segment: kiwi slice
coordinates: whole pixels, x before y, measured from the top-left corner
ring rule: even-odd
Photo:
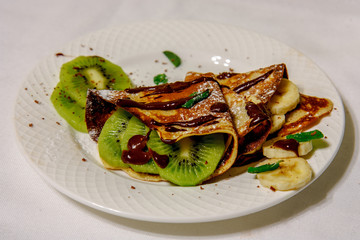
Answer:
[[[60,73],[60,81],[62,82],[64,90],[66,90],[71,97],[81,105],[85,105],[86,103],[87,89],[96,89],[100,90],[104,89],[117,90],[123,90],[131,87],[131,82],[127,75],[124,72],[121,67],[99,56],[80,56],[62,65]]]
[[[76,130],[82,132],[87,132],[87,127],[85,121],[85,105],[81,105],[77,103],[77,101],[70,97],[68,93],[62,88],[61,82],[59,82],[55,88],[50,98],[50,99],[59,115],[65,119],[69,124],[71,126]]]
[[[109,118],[105,123],[99,136],[98,140],[98,144],[99,154],[106,168],[115,169],[120,169],[129,167],[128,164],[124,163],[121,158],[122,154],[122,149],[121,144],[123,136],[127,128],[130,119],[132,115],[126,111],[122,109],[117,109]]]
[[[201,183],[209,177],[215,170],[225,151],[225,143],[223,134],[215,134],[200,136],[193,136],[184,138],[173,144],[166,144],[162,142],[157,133],[153,131],[150,135],[150,138],[148,142],[148,147],[150,148],[158,154],[163,155],[168,155],[169,159],[168,165],[164,168],[162,168],[157,165],[160,176],[165,179],[175,184],[182,186],[193,186]]]
[[[129,122],[121,142],[121,146],[122,150],[128,150],[128,143],[130,139],[136,135],[146,136],[149,132],[149,128],[135,116],[132,116]],[[129,164],[130,167],[136,172],[146,173],[153,174],[158,174],[158,170],[154,161],[151,159],[150,161],[144,164],[139,165],[137,164]],[[147,151],[147,148],[145,147],[144,151]]]

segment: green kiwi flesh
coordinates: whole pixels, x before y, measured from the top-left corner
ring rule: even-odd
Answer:
[[[99,136],[98,141],[98,148],[100,157],[102,161],[106,163],[107,167],[113,169],[120,169],[129,167],[129,165],[123,162],[121,158],[122,154],[122,147],[121,143],[131,117],[131,114],[121,109],[117,109],[109,118],[105,123]]]
[[[164,168],[160,168],[158,165],[159,174],[161,177],[175,184],[182,186],[192,186],[200,184],[210,176],[215,170],[222,157],[225,150],[225,143],[223,134],[215,134],[200,136],[193,136],[182,139],[171,145],[163,143],[157,133],[154,131],[150,134],[150,138],[147,146],[157,153],[163,155],[168,155],[169,159],[169,164]]]
[[[159,167],[152,158],[148,163],[140,165],[123,163],[122,154],[124,150],[128,150],[128,142],[133,136],[138,135],[146,136],[150,130],[139,119],[122,109],[117,109],[106,122],[98,139],[98,143],[99,155],[107,167],[114,169],[132,168],[135,172],[139,172],[153,174],[158,174],[163,178],[175,184],[182,186],[193,186],[201,183],[209,177],[215,170],[225,150],[224,134],[214,134],[203,136],[198,136],[188,137],[173,144],[165,144],[159,137],[157,131],[151,131],[147,146],[160,155],[166,155],[170,158],[167,166],[163,168]],[[66,63],[61,67],[60,76],[60,81],[54,89],[50,99],[59,115],[65,119],[75,130],[82,132],[87,132],[85,120],[85,110],[87,94],[87,89],[101,89],[123,90],[132,86],[130,80],[120,67],[101,57],[95,56],[80,56]]]
[[[149,128],[145,126],[146,125],[137,118],[138,117],[132,116],[126,129],[122,140],[121,143],[122,150],[128,150],[128,145],[127,145],[129,141],[133,136],[138,135],[146,136],[149,131]],[[153,174],[158,174],[158,170],[154,161],[151,159],[150,161],[145,164],[140,165],[134,164],[129,164],[130,167],[136,172],[146,173]]]
[[[121,67],[99,56],[80,56],[62,65],[60,72],[60,80],[62,83],[64,88],[72,98],[82,105],[86,104],[87,89],[96,89],[100,90],[104,89],[117,90],[123,90],[131,87],[131,82],[127,75],[124,72]]]
[[[80,132],[87,132],[87,127],[85,121],[85,106],[77,103],[76,100],[72,99],[66,91],[62,87],[61,82],[59,82],[55,88],[50,98],[50,99],[59,115],[67,121],[69,125],[73,127],[76,130]]]
[[[131,87],[131,81],[123,71],[121,67],[116,65],[105,59],[97,56],[80,56],[62,65],[60,72],[60,81],[54,89],[50,99],[58,113],[62,117],[76,130],[82,132],[87,132],[87,129],[85,121],[85,109],[87,97],[87,91],[89,88],[122,90]]]

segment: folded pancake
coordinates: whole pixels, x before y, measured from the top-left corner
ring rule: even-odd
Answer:
[[[270,113],[267,111],[266,105],[275,92],[282,78],[288,78],[285,64],[279,64],[244,73],[225,72],[217,75],[210,73],[200,74],[202,73],[189,72],[186,76],[186,81],[193,81],[196,79],[206,77],[214,77],[219,83],[231,113],[239,138],[239,157],[243,154],[251,154],[260,149],[262,144],[266,139],[269,134],[271,127]]]
[[[292,111],[286,114],[285,123],[282,127],[280,131],[278,132],[278,136],[284,136],[295,133],[300,132],[310,127],[319,120],[323,117],[327,115],[332,111],[333,107],[333,103],[329,99],[325,98],[320,98],[303,94],[300,94],[300,102],[296,108]]]
[[[89,134],[94,141],[97,141],[103,127],[106,121],[116,109],[121,108],[125,110],[142,121],[150,130],[155,130],[163,143],[172,144],[186,138],[193,136],[200,136],[221,133],[226,135],[225,141],[226,147],[222,158],[217,166],[216,170],[210,175],[209,179],[221,174],[230,168],[236,160],[238,148],[238,138],[230,113],[219,84],[214,78],[208,77],[202,77],[193,81],[172,83],[149,87],[142,87],[123,90],[125,91],[105,90],[89,90],[88,95],[86,111],[86,121]],[[140,174],[136,177],[140,179],[148,180],[145,175]]]

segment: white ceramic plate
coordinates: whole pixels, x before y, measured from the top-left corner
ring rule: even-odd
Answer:
[[[153,183],[137,181],[120,172],[106,170],[101,165],[95,145],[86,134],[80,134],[71,129],[57,113],[49,100],[51,93],[58,80],[61,65],[79,55],[97,55],[102,56],[121,66],[137,85],[153,85],[153,78],[156,74],[166,72],[170,81],[183,80],[187,71],[210,72],[218,73],[232,69],[237,72],[243,72],[278,63],[286,63],[291,81],[295,82],[303,93],[332,99],[335,108],[330,117],[324,118],[317,127],[327,136],[326,141],[327,147],[319,146],[309,160],[314,172],[315,180],[326,169],[335,156],[342,140],[344,128],[344,112],[341,100],[334,86],[325,74],[310,60],[297,51],[275,40],[237,27],[189,21],[174,21],[172,22],[155,22],[137,23],[103,30],[78,39],[58,50],[37,65],[28,77],[19,92],[15,112],[16,129],[21,147],[30,163],[45,179],[57,189],[72,198],[82,203],[105,212],[128,218],[158,222],[202,222],[226,219],[253,213],[277,204],[295,195],[300,191],[275,192],[261,187],[253,175],[236,170],[232,170],[226,175],[202,186],[190,187],[179,187],[164,183]],[[178,68],[174,68],[161,53],[166,49],[178,54],[184,63]],[[65,56],[55,56],[60,52]]]

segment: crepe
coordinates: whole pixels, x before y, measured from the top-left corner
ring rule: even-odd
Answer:
[[[183,82],[179,82],[150,87],[142,87],[123,90],[125,91],[107,90],[89,90],[88,95],[86,111],[86,121],[90,137],[96,142],[103,126],[114,110],[118,108],[124,109],[138,118],[150,129],[156,131],[163,142],[170,144],[174,143],[184,138],[192,136],[220,133],[227,134],[226,149],[222,158],[216,170],[209,178],[210,179],[223,173],[231,167],[236,160],[238,149],[238,137],[230,113],[219,84],[214,78],[208,77],[202,77],[193,81]],[[184,103],[193,98],[197,94],[207,92],[210,94],[208,96],[189,108],[182,107]],[[148,180],[147,174],[136,174],[138,179]]]
[[[278,132],[278,136],[284,136],[302,131],[307,128],[313,125],[321,118],[329,114],[333,110],[333,105],[332,101],[326,98],[322,98],[300,94],[300,102],[298,106],[292,111],[286,114],[286,118],[285,123],[282,127],[280,131]]]
[[[206,77],[213,77],[218,81],[230,110],[231,115],[239,137],[239,156],[246,154],[251,154],[260,149],[262,144],[266,139],[269,134],[271,127],[270,113],[266,110],[266,105],[275,92],[282,78],[288,78],[285,64],[279,64],[244,73],[240,73],[226,72],[216,75],[212,73],[204,73],[188,72],[185,81],[193,81],[196,79]]]

